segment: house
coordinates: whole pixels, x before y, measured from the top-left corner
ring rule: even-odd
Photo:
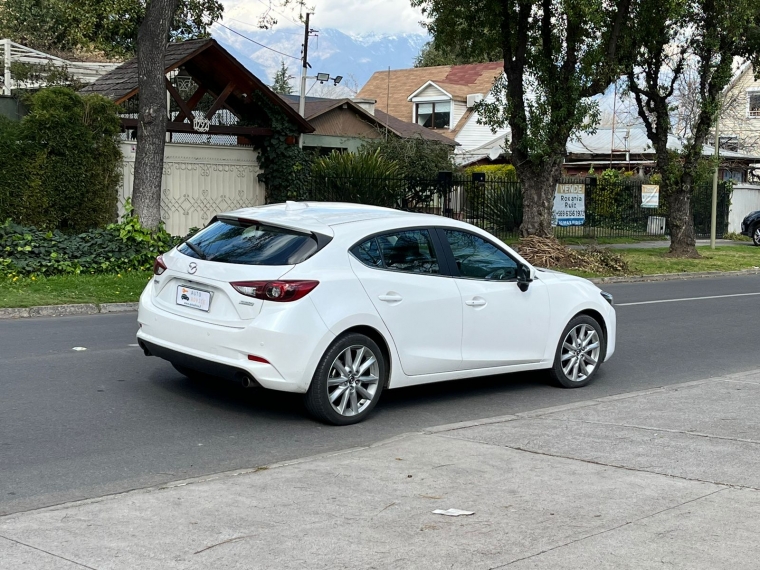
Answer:
[[[162,185],[161,216],[172,235],[185,235],[192,227],[203,227],[217,212],[265,204],[265,189],[259,178],[258,152],[267,138],[273,136],[271,110],[278,110],[291,124],[295,133],[310,133],[315,129],[292,108],[213,39],[169,43],[165,57],[165,78],[168,121]],[[121,147],[124,158],[123,183],[119,198],[120,213],[124,213],[124,204],[131,195],[134,176],[134,164],[137,146],[135,134],[138,120],[138,80],[137,59],[132,59],[83,88],[82,93],[97,93],[110,98],[120,107],[123,134]],[[295,135],[288,144],[298,144]]]
[[[591,171],[598,172],[609,168],[631,172],[641,176],[647,176],[655,171],[655,152],[644,127],[629,127],[609,128],[599,127],[594,134],[582,133],[568,141],[563,173],[567,177],[585,176]],[[731,180],[737,183],[750,181],[758,170],[757,165],[760,161],[760,152],[755,154],[726,149],[722,146],[720,150],[721,162],[719,174],[721,180]],[[466,166],[509,162],[509,156],[505,152],[505,135],[493,139],[478,148],[471,149],[468,154],[459,156],[459,165]],[[683,145],[682,141],[674,135],[669,135],[668,146],[671,150],[680,150]],[[714,155],[714,147],[706,144],[703,148],[703,153],[706,157]]]
[[[416,137],[448,145],[453,149],[457,144],[453,139],[414,123],[403,121],[384,112],[376,109],[376,102],[371,99],[335,99],[312,97],[306,97],[305,106],[305,117],[315,130],[303,136],[303,145],[305,149],[317,149],[324,154],[329,154],[332,150],[356,152],[365,141],[384,137],[386,132],[393,136],[406,139]],[[296,111],[299,107],[299,95],[280,95]]]
[[[491,98],[490,92],[496,78],[502,73],[503,65],[501,61],[477,64],[440,66],[375,72],[358,93],[358,98],[376,100],[375,112],[387,113],[400,120],[417,124],[458,143],[456,155],[467,155],[472,149],[479,148],[490,141],[506,134],[507,128],[494,133],[487,125],[478,125],[478,115],[473,108],[476,102]]]
[[[760,156],[760,79],[756,78],[752,64],[748,62],[741,66],[723,93],[723,104],[720,115],[719,132],[721,149],[743,152]]]

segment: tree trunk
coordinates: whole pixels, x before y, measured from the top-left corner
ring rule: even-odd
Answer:
[[[170,28],[179,0],[150,0],[145,17],[139,28],[137,49],[138,67],[139,107],[135,169],[132,199],[136,214],[143,225],[151,229],[157,229],[161,219],[160,212],[161,190],[167,117],[167,102],[165,82],[165,55]]]
[[[696,240],[693,219],[693,210],[691,200],[691,185],[681,182],[670,194],[668,201],[668,215],[671,240],[670,250],[667,255],[671,257],[688,258],[696,258],[700,257],[696,249]]]
[[[525,237],[533,235],[544,237],[552,236],[553,232],[551,224],[555,190],[561,176],[562,157],[550,157],[542,164],[538,166],[529,166],[525,168],[516,167],[518,178],[521,182],[523,202],[523,219],[520,229],[520,236]]]

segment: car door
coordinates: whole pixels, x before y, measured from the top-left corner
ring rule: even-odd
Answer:
[[[518,264],[507,252],[488,240],[471,232],[452,229],[438,229],[440,241],[447,247],[454,280],[460,292],[463,311],[462,368],[466,370],[493,367],[518,365],[538,362],[544,357],[547,341],[550,311],[548,292],[544,284],[537,280],[531,283],[525,292],[518,287],[516,276]]]
[[[455,371],[461,368],[462,305],[459,290],[453,280],[440,269],[443,262],[435,246],[434,235],[429,229],[407,229],[370,237],[351,249],[351,266],[391,334],[399,354],[402,370],[409,376]]]

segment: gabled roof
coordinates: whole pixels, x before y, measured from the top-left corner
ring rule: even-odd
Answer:
[[[436,141],[453,147],[459,144],[449,138],[415,123],[403,121],[376,109],[374,115],[350,99],[335,99],[306,97],[305,108],[306,120],[312,120],[344,105],[350,108],[364,120],[376,127],[384,129],[387,125],[389,131],[402,138],[411,138],[417,136],[426,140]],[[299,107],[299,97],[295,95],[281,95],[282,99],[295,109]]]
[[[224,105],[238,112],[244,113],[248,97],[255,92],[259,92],[268,100],[282,109],[289,118],[304,132],[313,132],[313,127],[259,79],[213,39],[202,39],[180,42],[172,42],[168,44],[165,59],[165,74],[183,66],[194,78],[202,79],[203,84],[215,95],[222,93],[230,81],[235,81],[235,87]],[[118,104],[134,96],[138,91],[138,67],[137,58],[133,58],[82,89],[82,93],[97,93],[112,99]]]
[[[450,98],[453,96],[438,84],[432,81],[428,81],[416,90],[411,94],[409,96],[406,100],[410,101],[420,93],[426,89],[431,86],[436,88],[445,96]]]
[[[503,62],[490,62],[477,64],[416,68],[375,72],[368,82],[363,86],[357,96],[361,98],[376,99],[376,108],[408,122],[413,120],[412,104],[408,99],[410,95],[428,82],[433,82],[437,86],[453,96],[454,100],[465,100],[467,95],[478,93],[485,95],[490,92],[495,78],[501,74],[503,69]]]

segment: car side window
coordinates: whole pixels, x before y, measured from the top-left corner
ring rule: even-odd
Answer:
[[[508,254],[486,240],[469,232],[453,230],[443,230],[450,246],[461,277],[488,280],[515,280],[517,275],[517,263]]]
[[[409,230],[381,235],[376,238],[383,257],[385,268],[389,270],[426,274],[439,274],[439,266],[431,236],[427,230]]]
[[[381,268],[384,266],[376,240],[373,238],[355,246],[351,249],[351,253],[360,261],[367,266]]]

